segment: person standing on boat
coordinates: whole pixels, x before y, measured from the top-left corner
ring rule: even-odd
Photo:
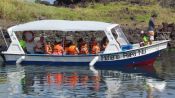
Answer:
[[[153,14],[150,19],[149,22],[148,27],[149,25],[148,30],[148,34],[150,38],[149,39],[149,44],[152,44],[152,40],[153,42],[154,40],[155,31],[154,33],[155,27],[155,20],[157,16],[156,14]]]
[[[64,50],[61,44],[62,40],[59,38],[58,38],[55,40],[55,44],[53,50],[53,54],[56,55],[63,55],[64,51]]]

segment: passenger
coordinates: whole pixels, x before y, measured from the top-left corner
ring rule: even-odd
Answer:
[[[107,41],[103,43],[102,46],[101,50],[104,51],[106,48],[109,42]]]
[[[148,40],[149,42],[147,34],[143,31],[141,31],[141,40],[140,45],[141,47],[147,45],[148,45]]]
[[[79,50],[75,44],[76,43],[70,42],[69,49],[68,47],[67,54],[72,55],[78,55],[79,54]]]
[[[101,42],[101,51],[104,51],[106,48],[109,42],[107,38],[108,37],[104,37]]]
[[[89,51],[92,51],[93,43],[96,42],[96,38],[94,37],[92,37],[89,43]]]
[[[57,38],[55,42],[55,44],[53,50],[53,54],[56,55],[63,55],[64,51],[64,50],[61,44],[61,39]]]
[[[82,42],[80,48],[80,54],[88,54],[89,52],[88,51],[88,47],[86,42]]]
[[[71,42],[67,41],[64,46],[65,53],[69,52],[68,51],[68,50],[70,43]]]
[[[25,35],[23,33],[22,37],[23,38],[19,41],[20,45],[26,54],[27,52],[26,42]]]
[[[49,39],[46,39],[45,50],[45,54],[52,54],[52,47],[51,43]]]
[[[27,54],[34,54],[34,49],[35,45],[34,40],[34,33],[31,31],[24,31],[23,33],[25,37],[26,44]]]
[[[100,48],[98,43],[95,41],[92,46],[92,50],[91,53],[94,54],[98,54],[100,52]]]
[[[77,43],[78,43],[78,49],[80,50],[81,47],[83,42],[84,42],[83,38],[80,38]]]
[[[34,52],[37,54],[44,54],[44,37],[42,35],[39,40],[38,42],[37,40],[35,47],[34,48]]]

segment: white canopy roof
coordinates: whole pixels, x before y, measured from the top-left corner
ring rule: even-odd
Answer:
[[[40,20],[38,21],[28,22],[28,23],[17,25],[10,28],[13,31],[31,31],[46,30],[50,30],[67,31],[103,31],[109,26],[114,25],[110,23],[101,22],[89,21],[77,21],[61,20]]]

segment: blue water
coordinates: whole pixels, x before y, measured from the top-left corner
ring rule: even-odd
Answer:
[[[0,67],[0,98],[175,98],[175,59],[174,61],[175,56],[174,52],[165,51],[157,60],[153,66],[139,66],[132,68],[127,69],[117,68],[114,69],[109,67],[107,68],[96,68],[97,71],[91,70],[87,67],[82,67],[72,66],[74,67],[66,66],[52,66],[46,65],[42,66],[32,65],[8,65]]]

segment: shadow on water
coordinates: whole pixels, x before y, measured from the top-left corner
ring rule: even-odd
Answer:
[[[98,73],[94,72],[95,71],[89,69],[89,67],[73,66],[51,66],[47,65],[45,66],[25,65],[27,66],[15,65],[17,66],[9,65],[0,68],[0,97],[5,98],[64,98],[121,98],[148,98],[161,97],[166,98],[170,96],[173,98],[174,92],[173,85],[167,85],[169,79],[173,79],[173,74],[175,75],[173,71],[174,66],[170,68],[166,66],[169,62],[171,67],[173,65],[173,61],[169,53],[164,53],[156,62],[154,65],[144,66],[145,65],[135,66],[128,66],[124,68],[118,67],[105,67],[103,66],[95,68]],[[171,92],[164,93],[166,88]],[[171,76],[171,78],[167,78],[166,75]],[[170,83],[175,84],[175,81]],[[166,61],[164,57],[166,57]]]

